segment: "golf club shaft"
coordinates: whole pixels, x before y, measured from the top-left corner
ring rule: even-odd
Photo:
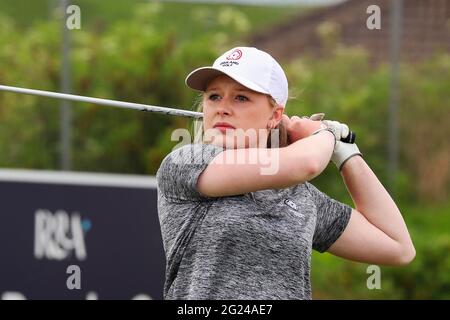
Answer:
[[[39,96],[51,98],[96,104],[127,109],[132,109],[142,111],[152,112],[165,114],[195,118],[202,118],[204,113],[191,111],[158,106],[140,104],[106,99],[88,97],[84,96],[52,92],[48,91],[30,89],[8,86],[0,85],[0,91],[5,91],[23,94]]]
[[[169,115],[188,117],[199,119],[203,118],[203,113],[186,110],[157,106],[126,102],[121,101],[89,97],[69,94],[59,93],[48,91],[38,90],[8,86],[0,85],[0,91],[4,91],[46,97],[50,98],[66,100],[89,103],[121,108],[128,109],[132,109],[142,111],[159,113]],[[356,135],[352,132],[345,138],[341,139],[341,141],[349,143],[355,143]]]

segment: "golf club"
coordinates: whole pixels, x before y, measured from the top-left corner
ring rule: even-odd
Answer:
[[[48,91],[30,89],[10,86],[0,85],[0,91],[4,91],[22,94],[32,95],[65,100],[97,104],[100,105],[115,107],[127,109],[132,109],[141,111],[152,112],[170,115],[188,117],[199,119],[203,118],[203,113],[193,111],[157,106],[126,102],[121,101],[75,95],[69,94],[59,93]],[[356,139],[356,136],[354,132],[350,131],[348,136],[340,140],[343,142],[354,143]]]

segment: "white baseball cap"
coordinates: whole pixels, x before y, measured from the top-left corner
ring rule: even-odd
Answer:
[[[213,66],[203,67],[194,70],[185,78],[186,85],[193,89],[201,91],[205,91],[209,82],[218,76],[224,74],[230,77],[244,86],[254,91],[270,95],[280,106],[285,107],[288,97],[288,82],[285,73],[279,64],[272,56],[265,52],[252,47],[236,47],[229,50],[216,59]]]

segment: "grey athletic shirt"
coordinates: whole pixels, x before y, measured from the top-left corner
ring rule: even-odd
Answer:
[[[212,198],[203,196],[197,191],[196,184],[198,177],[217,154],[223,151],[223,148],[209,144],[190,144],[174,150],[163,160],[157,173],[158,193],[158,212],[167,264],[164,291],[164,299],[311,299],[310,269],[312,248],[323,253],[340,237],[348,222],[352,210],[349,206],[332,199],[320,191],[310,183],[303,183],[284,189],[270,189],[234,196]]]

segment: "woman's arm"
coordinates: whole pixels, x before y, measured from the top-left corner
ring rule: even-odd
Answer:
[[[400,212],[395,203],[363,158],[355,155],[344,164],[341,173],[355,205],[349,222],[345,230],[339,238],[330,248],[328,252],[341,257],[357,261],[368,263],[391,265],[406,265],[415,258],[415,249],[404,221]]]
[[[236,195],[271,188],[277,189],[291,186],[314,178],[324,170],[329,162],[332,154],[335,141],[333,134],[328,131],[324,131],[317,134],[297,141],[284,148],[263,149],[259,148],[237,149],[229,149],[217,155],[202,173],[197,182],[198,191],[202,194],[211,197]]]

